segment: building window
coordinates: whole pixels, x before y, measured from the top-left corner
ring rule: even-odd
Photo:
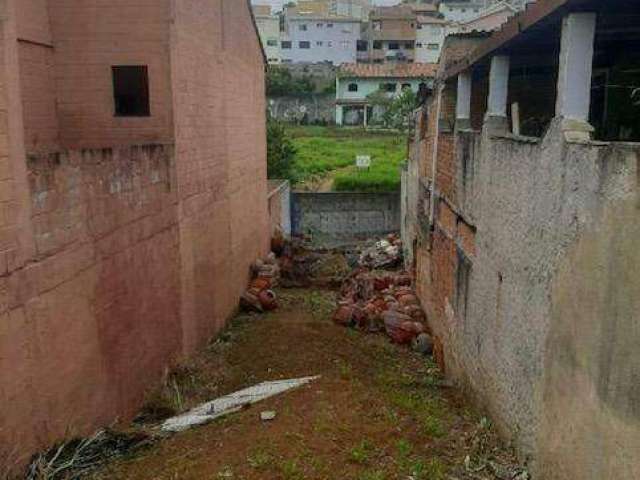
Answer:
[[[350,83],[348,86],[348,91],[351,92],[358,92],[358,85],[355,83]]]
[[[403,90],[411,89],[411,84],[409,83],[403,83],[401,87],[402,91]]]
[[[396,83],[382,83],[381,85],[380,83],[380,88],[383,92],[394,93],[396,92],[397,87]]]
[[[299,44],[299,48],[302,49],[310,49],[310,42],[308,41],[300,41]]]
[[[290,41],[282,41],[281,44],[281,48],[284,49],[291,49],[292,47],[292,42]]]
[[[393,42],[388,44],[388,49],[391,50],[398,50],[400,48],[399,43],[395,42]]]
[[[333,28],[334,24],[333,26],[333,23],[328,23],[327,26],[327,28]]]
[[[350,48],[351,44],[351,42],[347,40],[343,41],[341,41],[341,45],[344,50],[348,50]]]
[[[333,42],[331,41],[327,41],[327,45],[328,47],[332,47],[333,46]]]
[[[277,47],[278,43],[277,40],[273,39],[268,39],[267,42],[267,46],[273,47]]]
[[[417,42],[416,44],[416,48],[422,48],[423,44],[421,42]]]
[[[435,43],[432,43],[427,45],[427,49],[432,50],[438,50],[440,48],[439,44]]]
[[[112,71],[115,108],[115,116],[130,117],[143,117],[150,116],[148,66],[113,66]]]
[[[368,42],[364,40],[357,40],[357,51],[360,52],[366,52],[368,49]]]
[[[323,28],[323,23],[318,23],[317,22],[316,27],[320,29],[321,28]]]
[[[406,49],[414,49],[414,42],[405,42],[404,47]]]
[[[306,24],[300,24],[299,26],[299,30],[302,31],[307,31],[307,29],[308,29]]]
[[[417,30],[421,30],[422,28],[422,24],[417,24],[416,28]]]
[[[382,29],[382,22],[378,21],[374,21],[372,24],[372,29],[375,31],[381,31]]]
[[[317,41],[316,44],[316,46],[321,47],[323,46],[323,41]]]
[[[373,43],[373,49],[378,50],[382,49],[383,43],[382,45],[382,41],[376,40]]]

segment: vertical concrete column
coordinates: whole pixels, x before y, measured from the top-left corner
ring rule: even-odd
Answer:
[[[593,129],[588,123],[590,104],[594,46],[597,15],[593,13],[571,13],[564,17],[562,27],[558,82],[557,91],[556,116],[562,118],[562,128],[567,139],[580,140],[588,140]]]
[[[336,125],[341,126],[343,125],[343,107],[340,105],[336,105]]]
[[[470,117],[471,113],[471,102],[472,80],[472,75],[470,71],[466,71],[458,74],[456,112],[456,127],[459,129],[471,129],[471,121]]]
[[[363,114],[364,127],[367,127],[368,125],[368,108],[366,104],[365,104],[363,108],[364,109]]]
[[[485,125],[492,131],[496,133],[503,133],[508,131],[507,110],[507,104],[510,64],[510,60],[508,56],[499,55],[492,57],[491,62],[488,103],[485,118]]]

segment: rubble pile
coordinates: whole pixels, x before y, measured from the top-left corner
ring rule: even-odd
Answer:
[[[368,265],[389,266],[395,261],[396,247],[400,252],[401,246],[396,238],[395,240],[378,242],[375,247],[364,252],[361,257],[365,264],[356,269],[344,282],[340,291],[340,300],[332,320],[338,324],[373,333],[384,331],[394,343],[406,345],[411,344],[416,351],[427,354],[433,351],[433,343],[426,316],[412,287],[413,280],[411,275],[405,272],[395,272],[372,270]]]
[[[257,260],[252,266],[252,278],[249,287],[241,297],[240,303],[242,308],[248,311],[252,311],[261,312],[274,310],[278,307],[277,296],[273,289],[278,285],[280,277],[280,268],[278,262],[274,253],[270,253],[265,259]]]
[[[390,234],[384,239],[377,242],[371,247],[364,250],[360,256],[359,263],[361,267],[372,269],[380,269],[395,270],[401,267],[403,262],[402,247],[402,241],[396,234]]]

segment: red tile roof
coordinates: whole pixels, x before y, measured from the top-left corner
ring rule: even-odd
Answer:
[[[359,78],[412,78],[435,77],[438,68],[438,64],[419,63],[412,63],[408,64],[345,64],[341,65],[338,72],[338,76],[342,77]]]

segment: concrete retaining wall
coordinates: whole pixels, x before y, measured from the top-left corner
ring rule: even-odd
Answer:
[[[401,214],[400,193],[342,193],[338,192],[318,193],[295,192],[292,196],[292,226],[294,234],[312,234],[316,239],[329,238],[346,241],[365,238],[395,231],[399,231]]]

